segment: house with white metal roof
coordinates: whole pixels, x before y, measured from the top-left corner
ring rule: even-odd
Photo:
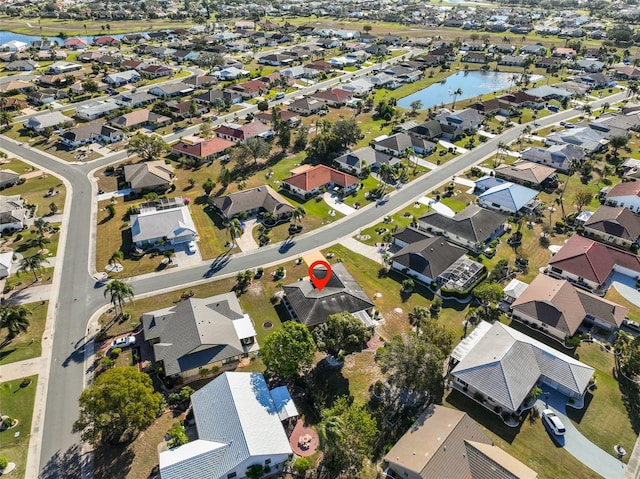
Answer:
[[[471,334],[461,341],[452,352],[450,360],[450,374],[454,388],[477,401],[490,410],[510,414],[520,414],[526,406],[527,399],[533,387],[540,384],[553,388],[574,401],[572,407],[580,408],[589,384],[595,370],[585,364],[499,322],[492,324],[482,321]]]
[[[279,388],[270,391],[262,373],[225,372],[191,396],[191,401],[198,438],[178,447],[160,452],[159,457],[160,474],[162,479],[219,479],[244,478],[249,467],[256,464],[270,467],[272,471],[280,471],[292,452],[281,418],[289,419],[291,414],[297,414],[290,397],[286,398],[281,390],[274,394]]]
[[[524,208],[533,210],[538,203],[534,201],[539,191],[537,191],[520,185],[495,178],[491,178],[498,184],[489,188],[478,196],[478,204],[487,208],[509,213],[515,213]],[[482,177],[481,179],[477,181],[482,181]]]
[[[197,233],[196,228],[187,205],[175,207],[164,209],[158,209],[154,207],[147,207],[141,208],[138,214],[131,215],[130,221],[131,227],[132,240],[138,248],[154,245],[162,245],[171,247],[193,241],[197,239]]]

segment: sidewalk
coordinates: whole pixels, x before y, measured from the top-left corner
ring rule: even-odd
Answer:
[[[28,359],[3,365],[0,365],[0,382],[4,382],[40,374],[42,361],[40,356],[36,358]]]
[[[26,304],[41,301],[48,301],[50,298],[52,285],[50,284],[43,285],[29,286],[11,293],[8,297],[5,298],[5,301],[11,304]]]

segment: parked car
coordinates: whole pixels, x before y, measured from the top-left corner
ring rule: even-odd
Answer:
[[[638,322],[628,319],[624,319],[622,324],[628,328],[638,331],[640,331],[640,325]]]
[[[284,98],[285,98],[285,93],[281,92],[280,92],[276,94],[275,99],[276,100],[280,100]]]
[[[553,411],[549,409],[542,410],[542,418],[544,422],[550,429],[554,434],[558,436],[562,436],[565,434],[566,430],[564,425],[560,419]]]
[[[115,340],[111,343],[111,349],[118,348],[122,348],[126,347],[131,346],[136,343],[135,342],[136,340],[135,336],[125,336],[127,337],[122,337]]]
[[[187,246],[188,252],[192,254],[196,252],[196,246],[194,241],[190,241]]]

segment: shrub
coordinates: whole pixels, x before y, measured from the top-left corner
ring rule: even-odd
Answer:
[[[103,357],[100,361],[99,363],[101,368],[105,370],[108,369],[112,368],[114,365],[114,361],[108,357]]]
[[[9,462],[7,458],[3,457],[0,457],[0,470],[4,470],[8,466]]]
[[[305,473],[311,466],[310,460],[306,457],[300,457],[295,460],[293,467],[294,471],[298,473],[299,474],[305,474]]]
[[[6,418],[2,420],[2,427],[4,428],[8,428],[12,426],[14,420],[10,417],[6,417]]]
[[[122,349],[120,348],[115,348],[111,350],[109,354],[109,357],[114,360],[118,358],[122,351]]]

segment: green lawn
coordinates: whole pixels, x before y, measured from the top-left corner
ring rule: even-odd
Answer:
[[[366,244],[371,245],[382,242],[385,231],[380,234],[375,230],[387,229],[385,230],[393,232],[394,228],[398,231],[407,226],[413,221],[413,218],[419,218],[429,211],[429,207],[420,203],[416,203],[403,209],[391,216],[391,222],[389,223],[381,222],[360,231],[358,235],[370,237],[367,239],[360,239],[360,241]]]
[[[48,306],[48,302],[41,303],[36,301],[35,303],[26,304],[25,306],[31,313],[28,317],[30,325],[26,333],[20,334],[6,345],[0,348],[0,365],[38,357],[41,355],[41,348],[42,336],[44,331]],[[4,340],[7,333],[6,329],[0,327],[0,340]],[[4,412],[0,408],[0,412]]]
[[[12,472],[10,477],[25,478],[25,472],[35,396],[37,385],[38,375],[28,377],[32,381],[28,386],[21,388],[22,379],[0,383],[0,404],[2,408],[2,414],[19,420],[19,424],[14,428],[0,432],[0,439],[1,445],[0,454],[11,462],[16,463],[16,469]]]
[[[45,216],[50,212],[49,205],[53,202],[58,209],[57,213],[63,212],[66,193],[64,185],[60,179],[52,175],[43,172],[42,175],[32,178],[27,179],[24,183],[4,189],[2,195],[14,195],[19,194],[29,203],[36,205],[36,216]],[[48,191],[52,188],[59,193],[49,197]]]
[[[21,254],[25,257],[32,256],[41,250],[38,246],[33,244],[33,240],[39,236],[35,228],[33,228],[28,230],[8,236],[6,241],[2,245],[2,250],[9,249]],[[45,257],[56,257],[59,237],[59,231],[51,234],[47,234],[46,237],[50,242],[43,248],[49,251],[45,253]]]

